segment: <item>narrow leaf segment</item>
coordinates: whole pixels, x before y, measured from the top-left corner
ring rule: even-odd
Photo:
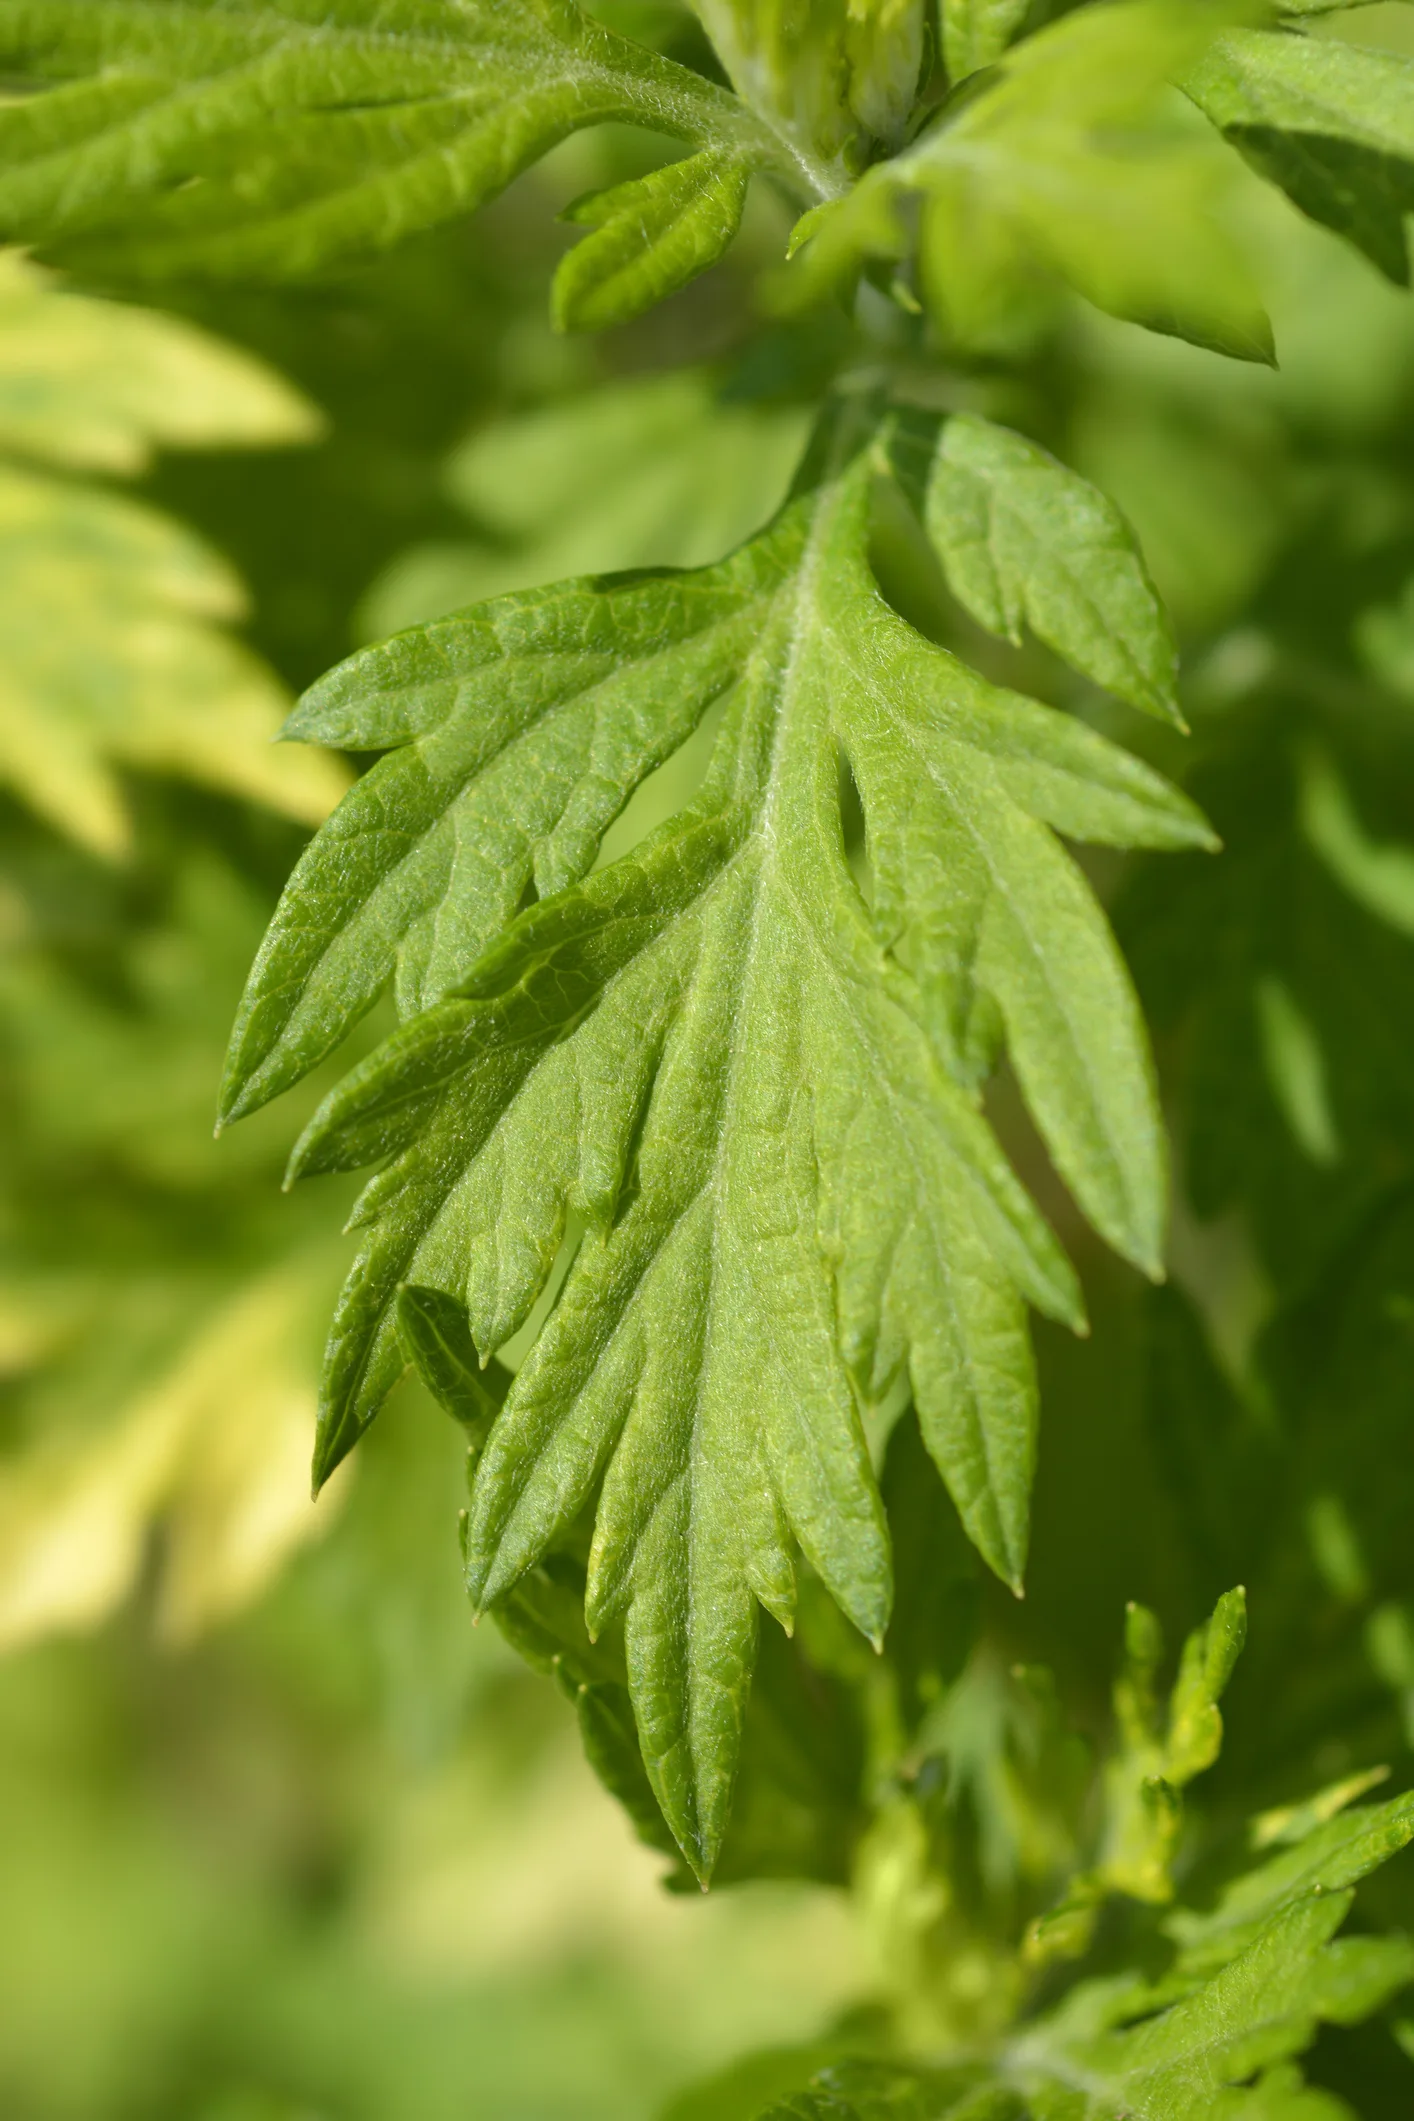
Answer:
[[[1023,622],[1082,673],[1143,710],[1181,723],[1176,700],[1177,652],[1170,626],[1129,526],[1111,500],[1029,440],[976,415],[960,414],[945,422],[933,462],[926,503],[928,527],[954,592],[982,626],[1020,646]]]

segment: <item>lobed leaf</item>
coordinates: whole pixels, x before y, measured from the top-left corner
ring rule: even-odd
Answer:
[[[582,127],[615,120],[723,151],[739,170],[773,168],[814,195],[817,173],[722,89],[594,22],[568,0],[239,0],[6,0],[0,7],[0,60],[43,90],[0,110],[0,227],[29,241],[121,254],[131,270],[302,276],[332,261],[385,247],[481,205],[560,140]],[[669,228],[667,255],[641,267],[637,286],[677,284],[690,259]]]
[[[766,1634],[743,1735],[742,1759],[732,1820],[717,1870],[721,1878],[804,1877],[845,1884],[862,1818],[863,1739],[856,1705],[831,1671],[810,1660],[799,1642],[772,1628]],[[501,1632],[534,1667],[555,1679],[575,1709],[587,1758],[604,1785],[624,1807],[643,1842],[677,1859],[665,1882],[675,1891],[693,1884],[649,1784],[639,1745],[618,1630],[591,1640],[584,1616],[586,1543],[581,1526],[575,1525],[493,1610]],[[482,1369],[462,1305],[435,1289],[404,1287],[397,1307],[403,1342],[425,1385],[468,1435],[468,1470],[473,1473],[492,1422],[513,1380],[495,1360]]]
[[[623,1621],[628,1685],[654,1793],[688,1858],[705,1876],[721,1842],[757,1641],[756,1602],[790,1623],[797,1546],[865,1636],[881,1636],[891,1598],[888,1540],[859,1415],[907,1371],[925,1439],[971,1536],[993,1568],[1017,1584],[1024,1561],[1035,1395],[1023,1301],[1079,1323],[1074,1276],[980,1115],[973,1018],[1000,1025],[1039,1127],[1087,1213],[1122,1251],[1156,1271],[1164,1201],[1163,1145],[1141,1026],[1104,920],[1050,833],[1201,845],[1204,823],[1154,775],[1073,720],[988,686],[890,611],[866,571],[871,429],[815,462],[776,524],[727,562],[695,573],[579,583],[495,603],[364,654],[320,686],[295,723],[335,742],[402,745],[360,782],[294,876],[250,985],[233,1044],[227,1112],[249,1109],[328,1052],[402,955],[415,1014],[330,1095],[295,1150],[292,1176],[388,1159],[356,1211],[369,1234],[343,1295],[331,1343],[317,1470],[322,1478],[359,1436],[404,1364],[397,1291],[409,1281],[463,1301],[482,1356],[503,1345],[531,1313],[573,1214],[586,1228],[555,1305],[508,1394],[476,1474],[468,1527],[468,1582],[478,1605],[504,1600],[593,1502],[586,1585],[590,1629]],[[698,798],[617,863],[591,871],[600,834],[633,785],[717,698],[723,702],[712,767]],[[864,898],[845,857],[838,787],[844,758],[863,798],[872,891]],[[532,873],[547,896],[515,914]]]
[[[710,149],[576,202],[562,217],[595,231],[568,252],[557,270],[552,289],[552,317],[559,330],[599,329],[631,319],[686,284],[722,256],[736,234],[745,204],[751,168],[748,161]]]
[[[1206,1976],[1191,1968],[1154,1987],[1126,1973],[1081,1983],[1048,2013],[1018,2028],[990,2068],[948,2075],[870,2064],[848,2064],[823,2072],[806,2091],[767,2110],[759,2121],[881,2121],[896,2114],[910,2121],[1209,2121],[1216,2113],[1235,2121],[1351,2121],[1344,2103],[1307,2086],[1292,2058],[1308,2047],[1320,2023],[1351,2025],[1369,2017],[1414,1977],[1414,1950],[1404,1938],[1334,1937],[1350,1911],[1352,1892],[1292,1882],[1260,1926]]]
[[[981,625],[1020,646],[1023,622],[1078,670],[1135,706],[1181,724],[1175,693],[1177,653],[1170,625],[1150,578],[1133,532],[1111,500],[1033,442],[976,415],[956,414],[942,424],[926,491],[926,522],[952,590]]]
[[[1414,1796],[1384,1805],[1341,1810],[1371,1779],[1355,1778],[1284,1814],[1277,1828],[1287,1845],[1237,1874],[1209,1914],[1186,1908],[1171,1912],[1163,1925],[1179,1950],[1156,1982],[1128,1968],[1083,1980],[1001,2038],[990,2055],[950,2071],[871,2061],[837,2063],[765,2111],[759,2121],[882,2121],[893,2114],[915,2121],[1208,2121],[1217,2113],[1236,2121],[1352,2121],[1344,2103],[1307,2085],[1296,2060],[1322,2024],[1353,2025],[1369,2017],[1414,1978],[1414,1948],[1404,1937],[1336,1937],[1351,1909],[1354,1885],[1405,1846],[1414,1834]],[[1127,1716],[1153,1727],[1152,1672],[1159,1651],[1153,1626],[1130,1611]],[[1222,1606],[1190,1661],[1222,1664],[1228,1655]]]
[[[1414,1952],[1404,1940],[1361,1937],[1331,1941],[1351,1908],[1351,1893],[1335,1892],[1295,1899],[1282,1908],[1244,1951],[1192,1992],[1150,2016],[1141,2015],[1146,1997],[1124,1981],[1085,1984],[1063,2003],[1051,2022],[1019,2034],[1010,2061],[1026,2088],[1032,2121],[1057,2121],[1079,2112],[1088,2121],[1209,2121],[1215,2110],[1241,2121],[1321,2121],[1326,2116],[1290,2065],[1322,2023],[1351,2024],[1369,2015],[1414,1975]],[[1103,2024],[1110,2012],[1131,2022],[1113,2030]],[[1074,2105],[1076,2081],[1084,2086],[1084,2106]],[[1102,2022],[1096,2030],[1084,2024],[1092,2011]]]
[[[388,754],[363,777],[297,866],[254,968],[233,1036],[221,1110],[224,1120],[242,1116],[298,1079],[339,1043],[396,971],[400,1010],[410,1014],[454,987],[508,923],[528,889],[545,898],[579,880],[595,861],[601,836],[640,781],[679,746],[730,685],[792,554],[768,537],[724,565],[681,577],[572,582],[506,597],[364,651],[317,683],[285,726],[287,737]]]
[[[1245,1596],[1240,1589],[1223,1594],[1209,1620],[1187,1637],[1165,1717],[1161,1723],[1152,1685],[1163,1650],[1158,1621],[1143,1607],[1131,1605],[1127,1616],[1125,1661],[1114,1691],[1120,1742],[1106,1768],[1106,1812],[1103,1844],[1095,1876],[1097,1888],[1162,1904],[1174,1892],[1171,1868],[1183,1819],[1179,1791],[1215,1762],[1222,1742],[1222,1722],[1218,1704],[1245,1639]]]
[[[1414,1975],[1414,1952],[1404,1940],[1360,1937],[1331,1941],[1349,1911],[1351,1895],[1339,1892],[1292,1902],[1279,1913],[1237,1959],[1178,2001],[1146,2016],[1157,1993],[1123,1975],[1082,1984],[1053,2013],[1019,2030],[990,2071],[940,2073],[874,2064],[843,2064],[822,2072],[806,2090],[765,2110],[758,2121],[1010,2121],[1213,2121],[1351,2121],[1350,2109],[1329,2094],[1309,2087],[1291,2058],[1308,2046],[1320,2022],[1349,2025],[1369,2016]]]
[[[1407,1793],[1381,1804],[1351,1808],[1313,1823],[1309,1831],[1265,1861],[1233,1878],[1209,1913],[1178,1908],[1167,1918],[1166,1927],[1180,1947],[1179,1969],[1186,1974],[1203,1974],[1228,1961],[1255,1938],[1277,1910],[1300,1895],[1345,1892],[1414,1840],[1414,1795]]]

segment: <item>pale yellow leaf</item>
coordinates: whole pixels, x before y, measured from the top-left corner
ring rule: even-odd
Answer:
[[[340,1497],[310,1502],[308,1470],[314,1431],[316,1326],[328,1299],[324,1264],[284,1264],[240,1289],[207,1315],[161,1376],[119,1412],[108,1429],[43,1441],[0,1468],[0,1651],[100,1624],[134,1589],[158,1523],[165,1533],[157,1589],[157,1625],[168,1640],[183,1641],[228,1616],[260,1593],[294,1549],[324,1529]]]
[[[310,442],[322,434],[323,418],[312,404],[265,364],[174,317],[68,292],[21,254],[0,252],[0,448],[66,466],[129,475],[145,469],[155,447],[265,447]]]
[[[271,745],[289,704],[283,688],[258,658],[213,622],[239,616],[245,598],[230,569],[182,526],[138,503],[47,475],[0,469],[0,782],[96,854],[112,860],[126,853],[130,828],[116,767],[171,773],[261,801],[306,823],[321,820],[348,784],[346,771],[325,753]]]

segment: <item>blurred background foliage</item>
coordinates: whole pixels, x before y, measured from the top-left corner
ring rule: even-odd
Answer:
[[[647,319],[592,341],[552,336],[543,297],[566,201],[645,167],[645,143],[607,129],[569,143],[474,224],[300,290],[193,289],[66,288],[16,256],[0,260],[0,1080],[5,1144],[0,1186],[0,2113],[19,2121],[650,2121],[732,2121],[918,1986],[917,1958],[948,1951],[968,1981],[998,1978],[986,1925],[1037,1905],[1073,1856],[1085,1757],[1104,1728],[1124,1602],[1142,1597],[1178,1638],[1242,1579],[1252,1615],[1221,1762],[1193,1794],[1214,1831],[1361,1769],[1414,1766],[1414,1558],[1406,1507],[1414,1262],[1414,309],[1367,265],[1272,198],[1251,209],[1282,367],[1255,369],[1076,310],[1022,368],[927,369],[900,319],[893,352],[936,400],[1016,421],[1100,482],[1129,512],[1185,637],[1187,743],[1086,692],[1041,647],[1001,648],[972,627],[907,524],[880,520],[877,562],[901,608],[991,673],[1112,727],[1190,785],[1225,837],[1226,854],[1096,863],[1155,1026],[1181,1176],[1170,1289],[1153,1293],[1089,1243],[1001,1083],[998,1120],[1085,1270],[1096,1331],[1087,1344],[1041,1329],[1046,1419],[1026,1605],[942,1569],[937,1608],[900,1615],[890,1646],[895,1729],[839,1739],[874,1824],[839,1827],[827,1865],[802,1827],[800,1875],[680,1897],[584,1764],[568,1706],[464,1609],[453,1534],[464,1448],[451,1422],[411,1385],[316,1509],[306,1501],[316,1348],[345,1252],[330,1182],[282,1197],[279,1167],[300,1115],[264,1114],[218,1144],[209,1123],[225,1034],[247,963],[307,827],[336,797],[346,770],[266,743],[291,695],[357,642],[500,589],[583,569],[710,559],[766,516],[784,488],[820,381],[853,354],[845,322],[761,323],[752,290],[784,240],[785,212],[763,195],[731,260]],[[1313,2070],[1375,2120],[1409,2113],[1410,2065],[1387,2024],[1322,2035]],[[1368,1920],[1414,1925],[1408,1864],[1367,1887]],[[645,0],[624,26],[702,58],[686,17]],[[977,1905],[932,1900],[927,1851],[946,1843]],[[802,1629],[807,1672],[845,1671],[825,1621]],[[1350,33],[1389,38],[1398,9],[1370,9]],[[636,799],[640,830],[689,763]],[[786,1777],[760,1737],[761,1786]]]

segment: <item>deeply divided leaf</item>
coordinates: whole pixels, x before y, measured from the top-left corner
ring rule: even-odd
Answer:
[[[997,1573],[1018,1584],[1025,1557],[1036,1401],[1024,1304],[1079,1323],[1075,1277],[986,1124],[978,1089],[1003,1041],[1043,1136],[1084,1211],[1121,1252],[1157,1272],[1164,1208],[1163,1144],[1141,1024],[1105,921],[1053,831],[1113,844],[1203,845],[1206,826],[1165,783],[1075,720],[989,686],[893,613],[866,569],[872,437],[847,415],[774,525],[715,569],[574,583],[502,600],[366,652],[315,690],[294,727],[333,743],[392,748],[352,792],[296,872],[256,968],[233,1043],[227,1112],[248,1111],[327,1054],[396,969],[408,1022],[331,1094],[294,1152],[295,1175],[386,1161],[356,1213],[368,1236],[344,1292],[330,1350],[317,1469],[326,1474],[366,1426],[404,1365],[396,1292],[408,1281],[458,1299],[483,1357],[520,1329],[545,1286],[572,1216],[583,1231],[558,1298],[493,1425],[471,1497],[467,1580],[480,1606],[503,1600],[587,1507],[595,1510],[586,1586],[590,1629],[623,1621],[629,1687],[654,1794],[689,1859],[705,1875],[722,1836],[756,1642],[758,1602],[789,1624],[799,1550],[866,1637],[881,1635],[891,1603],[888,1540],[860,1417],[907,1374],[925,1439],[972,1538]],[[615,864],[593,869],[601,834],[641,778],[712,708],[718,717],[712,764],[698,797]],[[864,806],[868,895],[845,854],[840,777],[850,774]]]
[[[727,92],[601,26],[565,0],[231,0],[220,6],[181,0],[5,0],[0,7],[0,56],[8,70],[48,89],[0,110],[0,226],[14,235],[71,251],[97,248],[142,270],[299,276],[335,259],[379,249],[478,206],[570,133],[611,120],[636,125],[725,155],[694,207],[672,191],[682,178],[647,179],[655,205],[634,247],[621,221],[590,241],[590,262],[568,271],[569,322],[592,301],[587,288],[617,278],[616,314],[623,314],[625,275],[640,305],[715,257],[736,224],[724,203],[752,169],[772,167],[814,192],[786,147]]]
[[[1023,622],[1082,673],[1146,711],[1177,720],[1175,689],[1177,656],[1172,632],[1132,532],[1110,499],[1027,439],[976,415],[959,414],[943,423],[925,502],[928,526],[953,591],[983,626],[1020,646]]]
[[[1352,2026],[1374,2013],[1414,1977],[1414,1951],[1404,1938],[1335,1937],[1351,1910],[1351,1885],[1409,1840],[1408,1799],[1347,1815],[1236,1882],[1225,1903],[1250,1906],[1254,1919],[1237,1925],[1184,1912],[1169,1919],[1176,1933],[1210,1940],[1210,1949],[1187,1947],[1167,1976],[1154,1983],[1125,1972],[1083,1981],[1049,2009],[1019,2025],[991,2061],[950,2073],[853,2062],[825,2071],[798,2094],[771,2107],[759,2121],[1065,2121],[1256,2121],[1349,2121],[1344,2103],[1308,2086],[1296,2061],[1323,2023]]]

